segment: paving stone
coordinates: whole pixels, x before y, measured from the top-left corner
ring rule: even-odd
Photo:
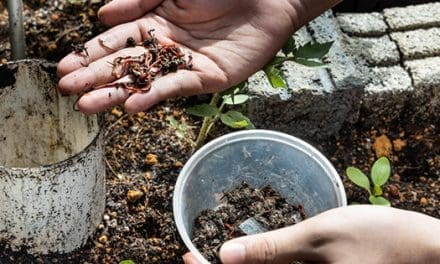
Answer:
[[[386,35],[381,37],[375,38],[348,37],[347,40],[349,44],[346,47],[348,52],[354,57],[360,57],[355,59],[364,59],[368,65],[373,66],[389,66],[399,64],[400,60],[400,55],[396,45],[394,41],[392,41],[388,35]]]
[[[388,24],[392,30],[405,30],[438,26],[440,26],[440,2],[435,3],[431,3],[420,5],[394,8],[384,9],[383,13],[386,20]]]
[[[409,100],[409,96],[414,90],[412,86],[411,79],[407,71],[400,66],[394,66],[390,67],[377,67],[371,68],[369,76],[370,80],[366,86],[362,107],[366,117],[365,123],[377,123],[398,118],[404,108]]]
[[[440,116],[440,57],[433,57],[419,60],[407,61],[405,62],[405,66],[408,70],[412,78],[415,89],[412,99],[412,105],[417,108],[420,116],[424,119],[428,118],[431,116],[437,116],[437,120]]]
[[[420,29],[411,31],[401,32],[395,32],[390,34],[391,38],[396,42],[399,48],[403,55],[403,59],[417,59],[427,57],[437,56],[440,55],[440,28],[433,28],[429,29]]]
[[[337,19],[343,32],[347,33],[349,35],[365,37],[381,36],[385,34],[387,30],[387,26],[382,15],[376,11],[372,13],[343,13],[337,14]]]

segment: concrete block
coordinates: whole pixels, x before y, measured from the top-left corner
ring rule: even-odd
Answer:
[[[396,45],[394,41],[392,41],[388,35],[384,35],[384,36],[376,38],[366,38],[354,37],[348,38],[349,44],[347,46],[347,50],[351,55],[357,59],[364,59],[367,65],[372,66],[389,66],[399,64],[400,60],[400,55]]]
[[[405,62],[405,66],[410,73],[415,89],[411,102],[415,109],[417,109],[419,117],[425,119],[433,116],[439,119],[440,115],[440,57],[433,57],[419,60],[407,61]]]
[[[387,28],[383,15],[377,12],[371,13],[343,13],[337,14],[337,19],[343,32],[349,35],[353,36],[370,37],[381,36],[386,34]]]
[[[440,2],[435,3],[431,3],[420,5],[403,7],[384,9],[383,13],[386,20],[391,29],[395,31],[406,30],[439,26],[440,26]]]
[[[392,120],[398,118],[400,114],[406,105],[413,90],[411,79],[407,71],[400,66],[395,66],[391,67],[377,67],[371,68],[370,74],[370,82],[366,85],[362,108],[366,118],[365,122],[370,123],[375,123]]]
[[[248,116],[258,128],[274,129],[306,139],[319,138],[324,138],[338,132],[345,121],[354,122],[357,118],[362,93],[361,89],[337,90],[326,68],[311,68],[291,62],[286,62],[281,69],[287,80],[288,89],[276,89],[271,87],[263,72],[258,72],[249,79],[248,93],[251,97],[248,106]],[[311,37],[305,27],[295,35],[295,41],[302,44],[309,41]]]
[[[335,41],[327,56],[327,60],[330,64],[328,68],[334,82],[336,89],[351,89],[362,88],[364,85],[365,79],[360,70],[356,66],[351,56],[346,53],[346,46],[348,42],[345,36],[339,26],[331,11],[328,11],[309,23],[308,28],[314,39],[318,42]]]
[[[403,55],[403,59],[417,59],[426,57],[439,56],[440,54],[440,28],[433,28],[429,29],[420,29],[411,31],[401,32],[395,32],[390,34],[391,38],[396,42],[399,48]]]

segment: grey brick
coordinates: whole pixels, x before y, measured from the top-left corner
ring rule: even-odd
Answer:
[[[365,60],[368,65],[373,66],[386,66],[395,65],[400,62],[400,55],[396,45],[394,41],[392,41],[388,35],[377,38],[364,38],[354,37],[348,38],[347,52],[351,53],[353,57],[358,57]]]
[[[345,37],[331,11],[328,11],[309,23],[308,27],[314,39],[318,42],[335,41],[327,56],[329,64],[329,71],[337,89],[350,89],[363,87],[365,79],[351,58],[347,53],[345,49],[346,42]]]
[[[427,57],[440,55],[440,28],[432,28],[430,29],[420,29],[411,31],[401,32],[395,32],[390,34],[391,38],[396,41],[399,48],[403,55],[403,59],[415,59]]]
[[[398,118],[400,114],[409,100],[409,96],[414,89],[413,89],[410,76],[401,66],[394,66],[392,67],[377,67],[371,68],[370,75],[370,81],[365,88],[365,93],[362,106],[364,112],[366,112],[366,118],[365,122],[375,123]]]
[[[341,13],[337,15],[337,19],[343,32],[344,32],[350,35],[357,36],[366,37],[381,36],[385,34],[387,30],[387,26],[381,13],[374,12],[372,13]]]
[[[392,30],[406,30],[413,29],[430,27],[435,26],[440,26],[440,3],[428,3],[428,4],[412,6],[394,8],[386,9],[383,12],[386,20]]]
[[[288,89],[275,89],[271,87],[266,77],[261,71],[252,76],[249,80],[248,92],[251,96],[248,106],[248,115],[255,125],[259,128],[275,129],[281,131],[307,139],[318,138],[323,138],[338,132],[345,120],[354,122],[357,118],[362,93],[361,89],[337,90],[334,85],[327,70],[322,68],[311,68],[291,62],[287,62],[283,65],[282,70],[287,80]],[[304,27],[295,37],[296,43],[304,44],[312,38]]]
[[[440,57],[433,57],[424,59],[405,62],[405,66],[410,73],[415,87],[415,91],[413,95],[412,104],[417,108],[421,118],[425,119],[436,115],[439,119],[440,107]]]

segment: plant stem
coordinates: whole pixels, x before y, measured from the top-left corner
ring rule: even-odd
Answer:
[[[194,151],[198,150],[204,143],[213,123],[218,120],[220,114],[221,108],[219,112],[216,116],[212,117],[205,117],[203,120],[202,126],[197,137],[195,144]],[[217,106],[218,102],[221,98],[220,93],[215,93],[211,99],[210,104],[212,106]]]

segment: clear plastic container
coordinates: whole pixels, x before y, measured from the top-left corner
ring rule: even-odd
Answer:
[[[203,209],[218,207],[221,194],[239,185],[244,181],[252,187],[261,187],[268,185],[280,192],[291,204],[303,204],[307,216],[312,216],[329,209],[346,205],[346,195],[340,177],[329,161],[317,150],[309,144],[295,137],[283,133],[267,130],[247,130],[228,134],[211,141],[200,149],[190,158],[181,171],[174,190],[173,207],[176,224],[179,232],[187,248],[203,263],[209,263],[200,253],[191,241],[194,220]]]

